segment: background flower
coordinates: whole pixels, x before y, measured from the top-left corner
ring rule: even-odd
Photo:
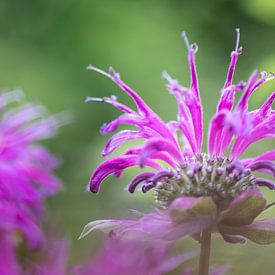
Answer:
[[[47,197],[56,193],[60,190],[60,183],[54,174],[58,161],[42,146],[35,143],[39,140],[53,136],[56,132],[60,124],[57,118],[47,116],[45,110],[42,106],[26,103],[23,100],[23,93],[16,91],[4,93],[0,95],[1,108],[0,131],[0,205],[1,213],[0,230],[1,234],[0,237],[3,248],[1,251],[1,274],[19,274],[20,268],[20,262],[16,255],[16,249],[25,243],[30,250],[40,249],[44,241],[44,234],[41,228],[44,210],[44,199]]]
[[[194,251],[179,253],[172,252],[171,250],[172,244],[168,245],[153,243],[144,243],[136,241],[125,241],[109,240],[105,245],[102,250],[94,259],[90,260],[86,266],[79,266],[74,269],[74,275],[86,275],[90,274],[101,275],[109,273],[116,275],[123,274],[144,274],[157,275],[164,274],[175,269],[185,262],[193,258],[197,253]]]

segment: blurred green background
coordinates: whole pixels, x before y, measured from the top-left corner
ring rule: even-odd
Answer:
[[[235,27],[241,27],[241,44],[244,48],[243,53],[239,60],[235,82],[241,79],[246,80],[254,68],[269,71],[275,70],[275,0],[214,0],[210,1],[150,0],[131,1],[127,0],[20,0],[1,0],[0,5],[0,86],[5,89],[22,88],[25,92],[28,100],[43,103],[53,113],[69,109],[74,115],[74,121],[60,130],[60,134],[52,140],[44,142],[64,161],[62,167],[57,171],[64,184],[64,192],[48,200],[49,216],[52,223],[71,238],[71,263],[79,263],[96,251],[102,235],[95,233],[82,240],[76,241],[85,223],[97,219],[122,218],[130,216],[130,209],[147,210],[152,209],[153,200],[150,194],[145,196],[140,194],[130,195],[124,189],[138,169],[129,169],[119,181],[111,177],[102,186],[101,191],[97,196],[84,191],[90,175],[100,160],[100,153],[108,137],[100,137],[99,128],[104,122],[114,119],[118,113],[112,106],[95,103],[84,103],[85,96],[109,96],[115,94],[120,100],[133,106],[131,101],[109,80],[95,73],[86,71],[86,66],[90,63],[104,69],[113,66],[121,75],[122,79],[139,92],[152,108],[166,120],[175,118],[176,104],[173,97],[167,93],[164,87],[165,82],[159,78],[165,68],[173,76],[188,86],[189,76],[187,66],[185,46],[180,36],[182,30],[186,31],[190,40],[198,43],[197,65],[204,108],[205,131],[210,117],[214,113],[220,90],[224,81],[231,51],[235,46]],[[233,265],[232,274],[275,274],[274,252],[275,246],[258,246],[253,244],[235,245],[224,244],[219,238],[214,238],[212,262],[217,263],[228,263]],[[274,82],[267,84],[252,96],[250,102],[251,109],[259,106],[274,88]],[[252,156],[275,146],[270,140],[259,143],[251,148],[246,155]],[[197,247],[197,243],[189,242],[188,246]]]

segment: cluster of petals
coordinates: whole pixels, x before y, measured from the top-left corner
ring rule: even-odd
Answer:
[[[110,239],[106,241],[98,252],[84,263],[72,266],[69,265],[69,243],[67,239],[55,237],[47,237],[45,245],[34,258],[32,262],[29,262],[23,271],[17,260],[9,269],[9,272],[4,272],[0,274],[18,275],[16,274],[35,275],[65,275],[69,274],[76,275],[100,275],[111,274],[115,275],[128,274],[135,274],[140,275],[144,274],[157,275],[167,274],[167,272],[178,271],[185,275],[190,275],[195,274],[194,268],[182,268],[182,265],[191,260],[199,253],[195,250],[186,250],[179,252],[174,248],[174,243],[167,244],[154,242],[124,241]],[[225,275],[228,269],[228,266],[212,265],[210,275]]]
[[[239,29],[237,29],[237,42],[235,48],[232,52],[226,80],[221,92],[216,111],[209,124],[207,148],[207,155],[211,158],[225,158],[230,164],[225,168],[236,174],[240,172],[241,176],[248,172],[259,172],[267,175],[267,177],[255,177],[253,181],[254,187],[244,191],[232,200],[226,209],[219,209],[211,197],[206,196],[194,197],[183,196],[175,199],[166,209],[142,215],[139,220],[106,220],[92,222],[85,227],[82,236],[95,229],[100,229],[120,238],[132,239],[174,239],[187,235],[192,235],[195,239],[197,234],[206,228],[210,228],[215,232],[220,232],[225,240],[234,243],[249,239],[257,243],[270,243],[275,241],[275,219],[255,221],[256,217],[272,205],[267,205],[265,198],[261,194],[260,187],[266,187],[274,191],[275,187],[274,177],[275,171],[275,151],[271,150],[253,158],[247,159],[240,158],[248,147],[258,141],[275,137],[275,111],[271,109],[275,96],[274,91],[258,110],[248,111],[248,104],[250,96],[261,86],[266,82],[274,78],[274,74],[254,71],[246,83],[242,82],[233,84],[233,76],[238,58],[241,53]],[[111,67],[108,73],[90,65],[87,69],[99,72],[109,78],[131,97],[136,105],[137,111],[118,102],[115,96],[103,98],[88,97],[87,101],[107,102],[123,112],[118,118],[102,126],[101,134],[105,135],[117,130],[120,125],[125,124],[135,126],[137,130],[122,130],[112,136],[103,150],[102,156],[106,157],[128,141],[142,139],[146,141],[141,146],[132,148],[121,155],[112,157],[99,165],[92,174],[89,184],[90,191],[94,193],[98,192],[103,181],[111,174],[119,177],[125,169],[135,166],[152,168],[153,171],[144,171],[136,176],[128,186],[128,190],[133,193],[138,185],[144,193],[155,187],[161,179],[168,179],[174,176],[173,172],[189,165],[195,171],[200,168],[195,166],[193,160],[202,155],[203,131],[203,122],[202,107],[195,61],[195,56],[198,49],[197,44],[190,44],[184,32],[183,37],[187,47],[191,82],[189,87],[183,87],[165,71],[162,76],[168,81],[167,88],[170,93],[175,96],[178,106],[177,120],[165,122],[147,105],[141,97],[121,80],[119,75]],[[239,100],[235,102],[236,93],[240,94]]]
[[[57,160],[45,148],[35,142],[52,136],[56,133],[59,123],[55,117],[51,117],[46,114],[46,110],[41,106],[36,104],[31,104],[24,101],[24,97],[22,91],[12,91],[10,92],[3,92],[0,96],[0,109],[1,113],[0,122],[0,210],[1,214],[0,227],[1,257],[0,274],[16,274],[16,261],[15,248],[23,242],[26,243],[29,249],[38,249],[43,243],[43,233],[40,227],[43,216],[43,202],[45,197],[52,195],[59,191],[60,187],[60,182],[53,173],[58,164]],[[14,272],[8,268],[15,268]]]
[[[191,251],[180,253],[172,252],[172,245],[168,245],[158,244],[154,242],[145,243],[133,240],[129,241],[109,240],[98,254],[85,265],[74,267],[74,275],[87,275],[91,274],[98,275],[111,274],[115,275],[126,274],[142,274],[159,275],[164,274],[177,268],[185,262],[193,258],[198,253],[195,251]]]

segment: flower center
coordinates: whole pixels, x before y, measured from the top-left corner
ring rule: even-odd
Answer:
[[[255,177],[251,174],[251,170],[243,167],[239,161],[230,161],[226,158],[215,157],[211,158],[206,155],[202,155],[188,161],[187,164],[180,168],[173,171],[173,177],[165,177],[158,181],[155,188],[155,193],[154,195],[157,202],[164,207],[166,207],[176,198],[182,196],[198,197],[203,196],[211,196],[219,208],[223,209],[237,196],[244,191],[250,188],[255,188]]]

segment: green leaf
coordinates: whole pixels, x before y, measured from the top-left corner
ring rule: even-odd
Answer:
[[[235,235],[240,235],[258,244],[268,244],[275,243],[275,218],[271,218],[273,219],[269,219],[257,221],[250,225],[240,226],[219,226],[220,231],[222,234]]]
[[[226,210],[222,211],[220,215],[220,223],[222,224],[235,226],[246,225],[251,224],[258,215],[265,209],[266,203],[265,199],[257,189],[250,189],[242,194],[233,201]]]
[[[208,216],[208,220],[213,222],[215,220],[216,216],[216,206],[214,202],[211,197],[201,197],[197,198],[191,197],[181,197],[179,198],[174,200],[174,201],[169,208],[169,215],[176,224],[180,223],[184,223],[184,222],[203,218],[204,219]]]

